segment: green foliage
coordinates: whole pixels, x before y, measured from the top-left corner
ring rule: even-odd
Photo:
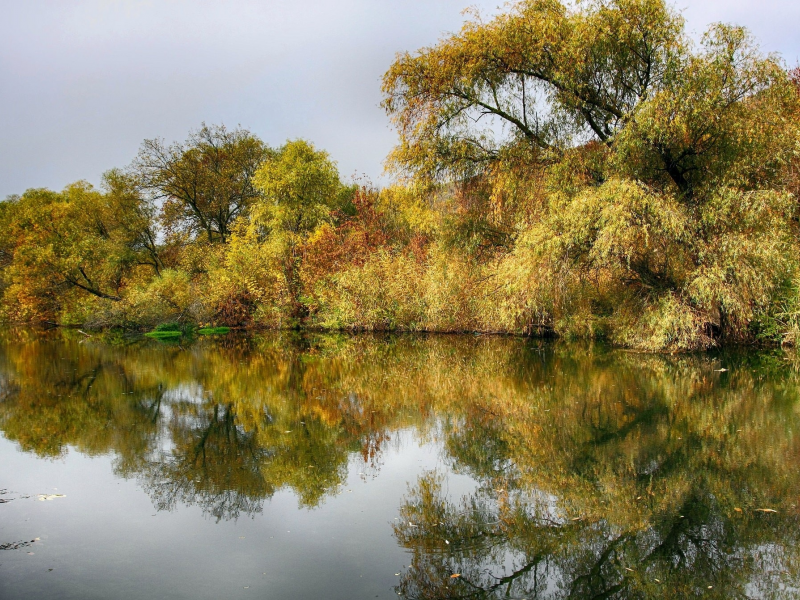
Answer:
[[[302,300],[305,293],[300,271],[305,243],[314,232],[335,220],[336,212],[346,209],[354,190],[341,184],[336,166],[325,152],[316,150],[308,141],[289,141],[261,166],[254,179],[255,186],[262,194],[261,200],[254,206],[247,222],[242,224],[236,242],[236,252],[259,255],[264,266],[264,276],[271,282],[266,284],[279,295],[283,313],[289,324],[296,324],[308,311]]]
[[[168,341],[175,341],[179,339],[183,336],[183,332],[179,330],[168,330],[160,331],[156,330],[156,331],[147,332],[143,335],[159,340]]]
[[[148,337],[162,341],[179,341],[187,333],[192,334],[192,330],[185,325],[177,322],[168,322],[157,324],[153,330],[145,333],[144,335]]]
[[[191,275],[183,269],[167,268],[162,271],[160,276],[140,282],[131,288],[119,308],[119,313],[108,315],[109,319],[122,319],[135,325],[154,326],[164,323],[183,323],[200,320],[205,317],[202,303],[198,295],[197,285],[193,281]]]
[[[344,208],[352,191],[341,184],[336,167],[326,152],[316,150],[313,145],[303,140],[289,141],[260,167],[254,178],[254,185],[263,195],[263,199],[253,211],[251,226],[257,229],[260,236],[266,236],[273,232],[290,236],[300,236],[310,233],[323,223],[331,220],[333,211]]]

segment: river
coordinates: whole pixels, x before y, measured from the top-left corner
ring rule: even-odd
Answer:
[[[361,336],[276,333],[225,336],[172,343],[123,336],[87,337],[75,331],[39,332],[15,329],[0,340],[0,598],[74,599],[141,598],[342,598],[755,598],[796,597],[800,588],[800,359],[782,350],[732,351],[680,356],[639,354],[592,345],[485,336]]]

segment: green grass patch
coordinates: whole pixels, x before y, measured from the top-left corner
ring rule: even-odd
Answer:
[[[144,334],[146,336],[154,339],[165,340],[175,340],[180,339],[182,335],[183,335],[181,331],[168,330],[164,331],[154,330],[156,331],[151,331]]]
[[[230,331],[230,327],[226,327],[207,327],[201,328],[196,332],[201,335],[221,335],[226,334]]]

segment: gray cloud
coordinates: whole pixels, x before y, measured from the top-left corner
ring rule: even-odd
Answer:
[[[202,122],[246,126],[274,146],[289,138],[304,137],[330,152],[344,174],[365,173],[374,180],[380,177],[383,159],[396,140],[380,103],[380,78],[398,51],[418,49],[461,27],[463,8],[471,3],[488,16],[496,11],[496,2],[460,0],[262,0],[28,0],[24,3],[5,0],[0,21],[0,197],[32,187],[60,188],[77,178],[96,182],[104,170],[129,163],[144,138],[182,139]],[[716,20],[748,25],[766,51],[779,51],[792,66],[800,55],[800,40],[793,28],[800,20],[800,5],[792,1],[694,0],[681,4],[690,29],[699,33]]]

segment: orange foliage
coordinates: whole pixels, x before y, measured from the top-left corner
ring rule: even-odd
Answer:
[[[325,227],[308,241],[303,250],[303,263],[304,275],[313,282],[352,266],[362,266],[369,256],[390,242],[384,217],[376,208],[378,194],[377,190],[361,187],[356,192],[352,201],[356,215],[339,219],[339,225],[335,227]]]

